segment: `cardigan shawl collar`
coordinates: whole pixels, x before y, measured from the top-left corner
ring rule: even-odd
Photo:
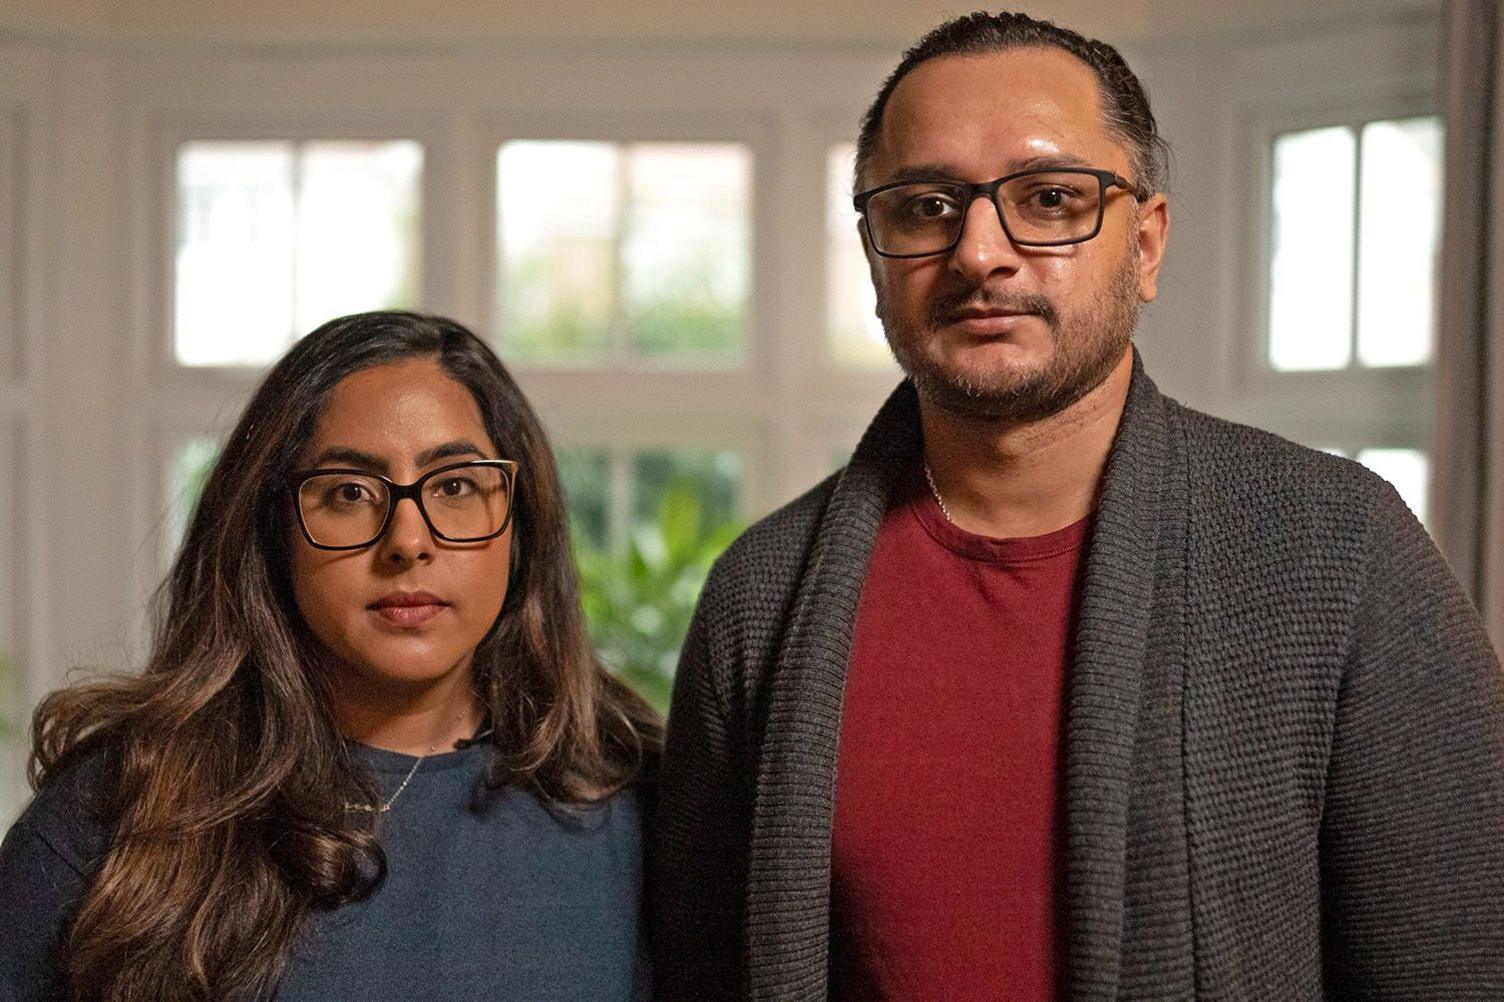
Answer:
[[[1156,390],[1136,354],[1125,410],[1107,464],[1090,540],[1068,675],[1064,769],[1065,863],[1070,998],[1115,999],[1120,981],[1130,803],[1149,627],[1156,608],[1156,581],[1179,581],[1184,569],[1162,565],[1182,559],[1186,498],[1182,439],[1170,414],[1175,405]],[[843,692],[857,608],[872,547],[898,477],[918,461],[922,445],[916,392],[907,381],[892,394],[868,428],[824,510],[768,694],[766,726],[756,770],[747,894],[749,986],[753,998],[825,999],[830,915],[830,845]],[[1179,814],[1173,796],[1170,803],[1135,805],[1135,809]],[[1189,942],[1189,932],[1165,929],[1144,934]],[[1178,759],[1164,765],[1178,771]]]

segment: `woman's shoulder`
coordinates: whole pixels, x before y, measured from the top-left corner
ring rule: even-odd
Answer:
[[[80,875],[87,876],[95,872],[109,849],[112,833],[106,806],[118,776],[118,757],[111,749],[95,747],[70,754],[46,773],[38,790],[15,823],[12,834],[24,834],[42,844]]]

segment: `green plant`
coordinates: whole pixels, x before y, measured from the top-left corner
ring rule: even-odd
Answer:
[[[653,521],[633,529],[624,552],[605,551],[576,536],[575,549],[581,576],[583,604],[592,638],[607,666],[657,708],[666,712],[678,655],[700,591],[713,561],[743,528],[738,523],[706,524],[698,489],[691,481],[677,480],[660,495]]]

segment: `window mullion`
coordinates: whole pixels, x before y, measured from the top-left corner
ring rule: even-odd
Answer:
[[[303,202],[304,160],[307,143],[303,141],[292,142],[292,154],[290,160],[291,176],[289,186],[291,201],[291,246],[289,256],[291,271],[290,282],[291,328],[288,339],[290,344],[303,334],[299,329],[301,297],[300,279],[301,263],[301,229]]]
[[[625,287],[627,276],[625,253],[629,237],[630,160],[634,147],[624,144],[617,147],[615,179],[616,218],[614,227],[610,269],[611,293],[611,352],[619,360],[627,360],[631,354],[630,337],[628,332]]]
[[[1359,286],[1361,277],[1363,183],[1364,129],[1361,123],[1352,127],[1354,134],[1354,152],[1351,166],[1354,180],[1352,240],[1352,251],[1350,265],[1350,286],[1349,359],[1348,370],[1363,368],[1358,353],[1359,312],[1361,303]]]
[[[617,553],[624,552],[628,542],[633,516],[633,492],[631,456],[628,450],[614,447],[609,453],[609,474],[607,539],[609,550]]]

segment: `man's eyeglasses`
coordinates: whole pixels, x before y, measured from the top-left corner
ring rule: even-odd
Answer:
[[[899,181],[858,193],[852,203],[862,215],[870,243],[878,255],[895,258],[914,258],[950,252],[959,242],[968,208],[977,197],[988,197],[995,206],[1004,232],[1015,245],[1047,248],[1092,240],[1101,230],[1109,188],[1133,189],[1128,181],[1112,171],[1084,168],[1054,168],[1023,171],[981,184],[947,180]]]
[[[355,469],[318,469],[292,475],[289,484],[302,533],[313,547],[329,550],[352,550],[371,545],[387,531],[399,500],[412,498],[434,537],[454,543],[479,542],[502,535],[510,521],[517,463],[509,460],[477,460],[436,468],[409,485],[398,484],[383,476]]]

